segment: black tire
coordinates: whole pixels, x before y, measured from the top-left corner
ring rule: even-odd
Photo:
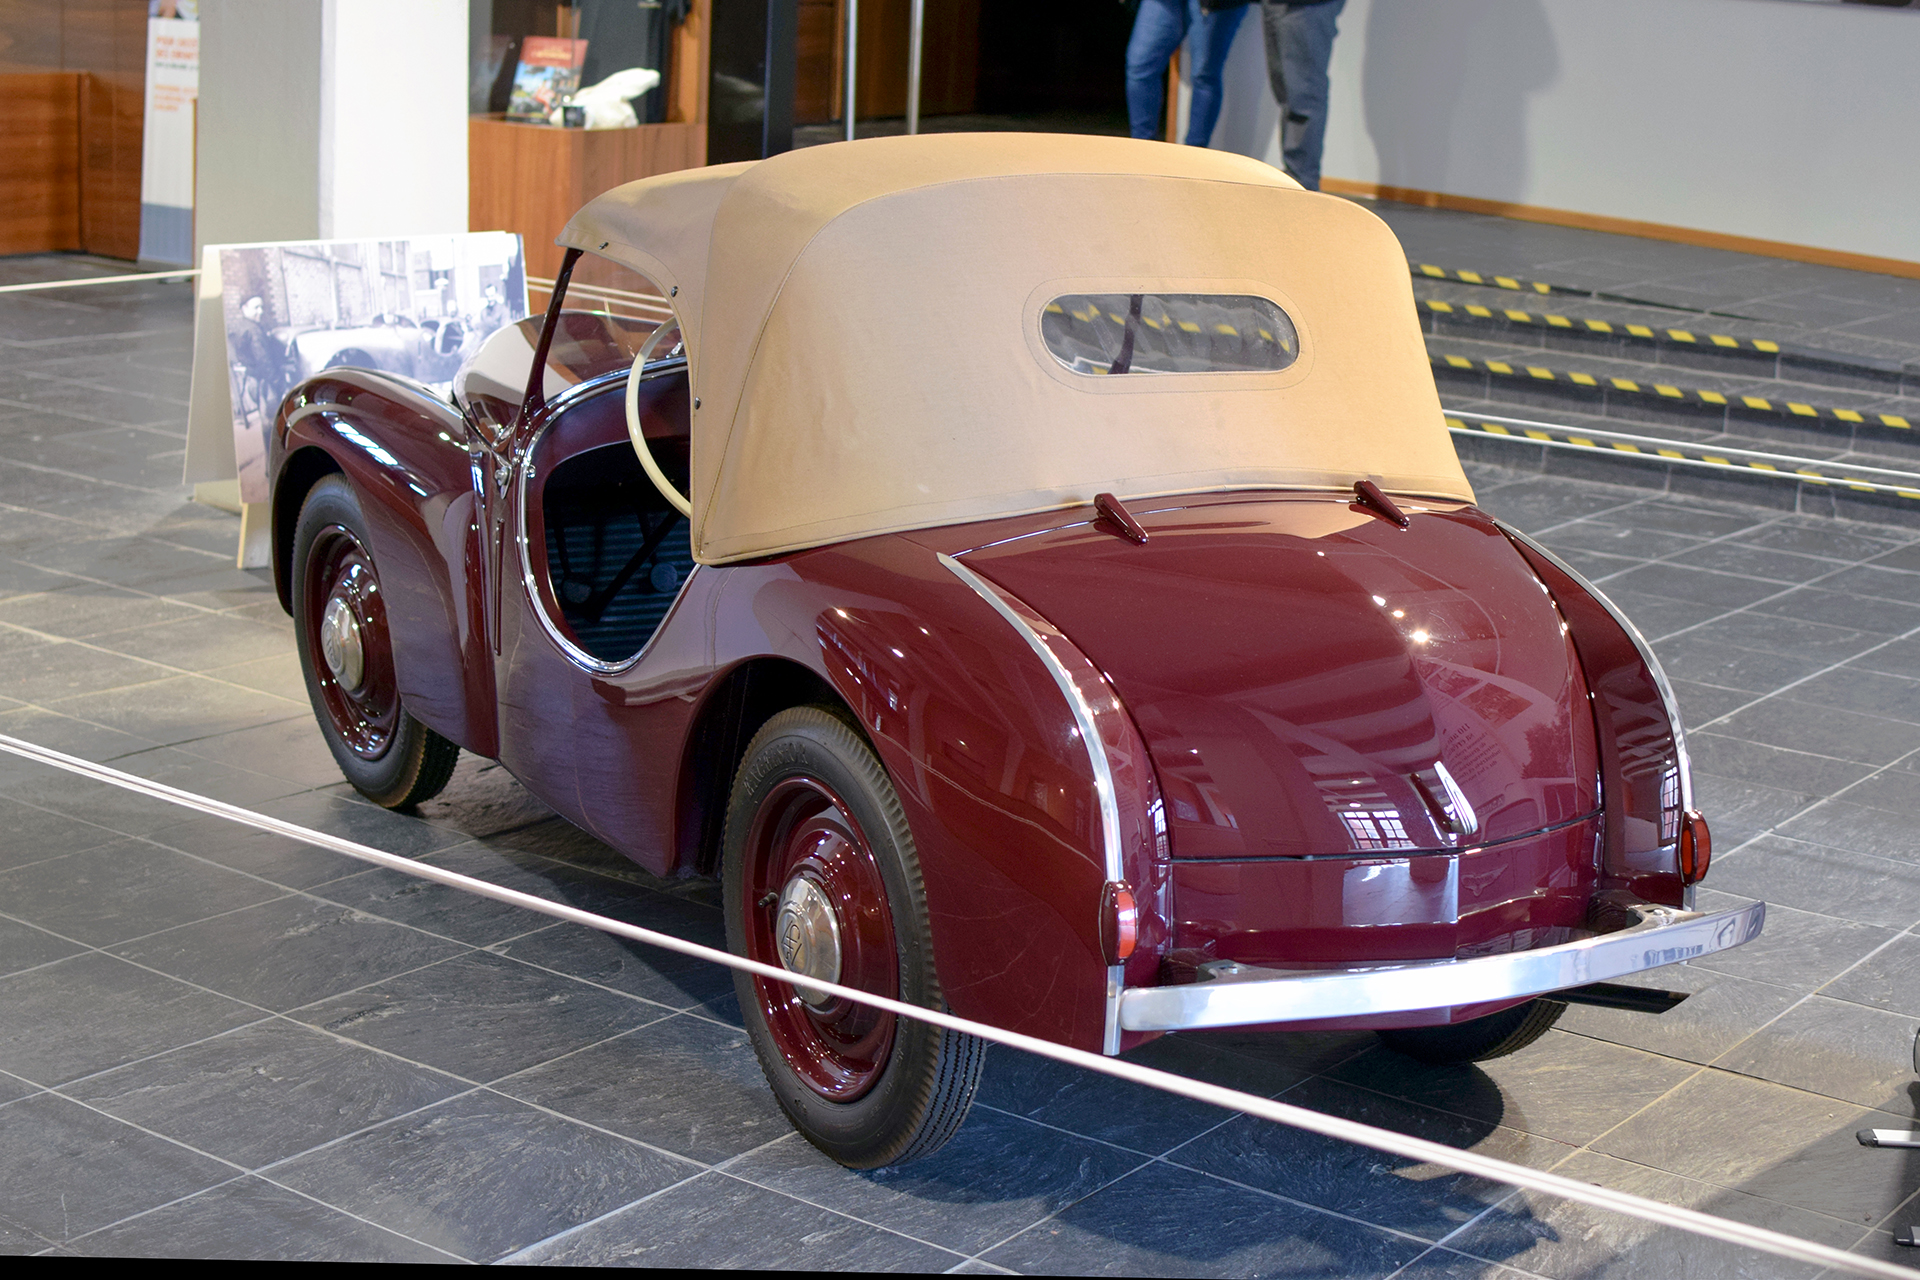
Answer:
[[[1539,998],[1489,1016],[1454,1025],[1379,1031],[1378,1036],[1392,1050],[1429,1064],[1444,1065],[1486,1061],[1511,1054],[1533,1043],[1554,1025],[1566,1008],[1566,1003],[1546,998]]]
[[[309,696],[322,732],[346,780],[371,801],[393,810],[413,806],[439,793],[449,781],[460,752],[458,746],[417,721],[402,707],[393,679],[391,643],[365,519],[353,489],[344,477],[335,473],[320,480],[305,498],[296,526],[292,552],[292,598],[298,654]],[[364,671],[359,684],[349,691],[321,654],[322,613],[334,595],[351,596],[364,651]]]
[[[780,965],[770,887],[814,874],[826,900],[851,904],[835,911],[835,946],[846,985],[885,994],[888,984],[905,1003],[944,1010],[918,857],[896,793],[874,751],[846,721],[825,707],[799,707],[772,716],[751,741],[734,781],[725,824],[721,865],[729,948],[736,953]],[[950,1140],[968,1114],[984,1062],[984,1041],[887,1013],[885,1047],[876,1050],[878,1017],[843,1000],[819,1010],[803,1004],[791,985],[734,973],[745,1028],[778,1103],[802,1135],[843,1166],[872,1169],[929,1155]],[[836,853],[794,857],[799,849],[823,850],[832,839]],[[845,1062],[833,1056],[848,1044]]]

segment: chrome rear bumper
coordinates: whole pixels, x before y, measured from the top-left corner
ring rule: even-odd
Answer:
[[[1290,971],[1231,964],[1209,965],[1202,980],[1184,985],[1128,988],[1121,996],[1120,1023],[1128,1031],[1158,1031],[1300,1021],[1448,1008],[1534,996],[1625,976],[1740,946],[1758,936],[1764,924],[1765,903],[1709,915],[1645,903],[1631,908],[1641,921],[1623,930],[1559,945],[1505,954],[1329,971]]]

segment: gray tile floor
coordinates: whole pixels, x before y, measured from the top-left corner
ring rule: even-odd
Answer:
[[[1418,262],[1598,291],[1613,297],[1751,322],[1729,331],[1775,337],[1873,359],[1920,362],[1920,281],[1715,249],[1541,224],[1522,223],[1494,216],[1368,201],[1400,237],[1410,258]],[[1486,295],[1533,311],[1545,310],[1547,300],[1537,295],[1485,289]]]
[[[955,1143],[932,1160],[871,1174],[840,1170],[791,1133],[766,1094],[723,975],[704,967],[6,758],[0,758],[0,1251],[19,1253],[1209,1275],[1774,1277],[1809,1269],[1242,1118],[995,1049],[977,1108]],[[1913,1122],[1912,1036],[1920,1008],[1920,859],[1910,832],[1920,805],[1920,534],[1473,465],[1482,501],[1573,559],[1656,637],[1692,721],[1698,788],[1721,847],[1704,901],[1772,903],[1767,935],[1743,951],[1665,972],[1691,998],[1662,1017],[1578,1008],[1531,1050],[1478,1068],[1426,1069],[1382,1050],[1369,1035],[1169,1036],[1135,1055],[1145,1063],[1873,1254],[1899,1258],[1889,1230],[1920,1217],[1920,1160],[1855,1145],[1854,1130]],[[145,285],[0,301],[0,730],[403,853],[707,942],[720,935],[709,884],[655,882],[547,812],[498,768],[466,758],[449,792],[416,815],[385,814],[351,796],[312,729],[285,621],[263,576],[230,568],[236,522],[186,502],[178,479],[190,328],[184,287]],[[0,279],[107,269],[71,258],[0,262]]]

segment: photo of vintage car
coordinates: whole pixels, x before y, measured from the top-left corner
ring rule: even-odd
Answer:
[[[1761,931],[1764,904],[1704,915],[1691,908],[1710,856],[1673,693],[1637,629],[1569,566],[1478,508],[1445,427],[1398,242],[1373,214],[1234,154],[1095,136],[936,135],[837,144],[626,184],[578,211],[547,315],[496,331],[463,366],[449,403],[376,369],[328,368],[289,392],[272,431],[274,567],[321,730],[352,785],[384,806],[413,805],[445,785],[460,750],[498,760],[545,803],[656,874],[719,876],[731,948],[772,965],[1111,1055],[1168,1032],[1210,1028],[1371,1029],[1416,1059],[1464,1063],[1518,1050],[1553,1024],[1564,992],[1745,943]],[[980,1072],[982,1042],[773,981],[736,977],[746,1029],[781,1106],[807,1139],[846,1165],[872,1168],[932,1152],[964,1119]],[[670,307],[666,323],[568,303],[569,281],[589,269]]]
[[[380,314],[364,325],[279,332],[275,335],[285,343],[290,367],[298,379],[333,368],[352,367],[398,374],[425,383],[443,382],[455,375],[471,351],[468,330],[459,317],[414,317],[397,314]]]

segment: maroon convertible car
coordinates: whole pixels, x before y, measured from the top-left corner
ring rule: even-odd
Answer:
[[[381,805],[409,806],[444,786],[460,749],[498,759],[543,801],[656,874],[718,875],[731,947],[768,963],[1094,1051],[1117,1053],[1167,1031],[1219,1027],[1374,1028],[1396,1049],[1433,1062],[1509,1053],[1541,1035],[1579,988],[1740,944],[1759,934],[1763,905],[1706,916],[1690,909],[1709,856],[1672,691],[1635,627],[1566,564],[1477,508],[1445,430],[1398,244],[1373,215],[1238,156],[1124,139],[953,134],[865,141],[637,181],[591,201],[562,233],[569,252],[545,317],[495,332],[456,378],[452,403],[395,374],[333,368],[290,392],[272,433],[274,563],[321,729],[350,782]],[[879,1166],[935,1150],[963,1120],[981,1069],[979,1040],[737,974],[746,1027],[781,1106],[809,1139],[846,1165]],[[673,318],[658,324],[605,306],[623,290],[651,295]]]

